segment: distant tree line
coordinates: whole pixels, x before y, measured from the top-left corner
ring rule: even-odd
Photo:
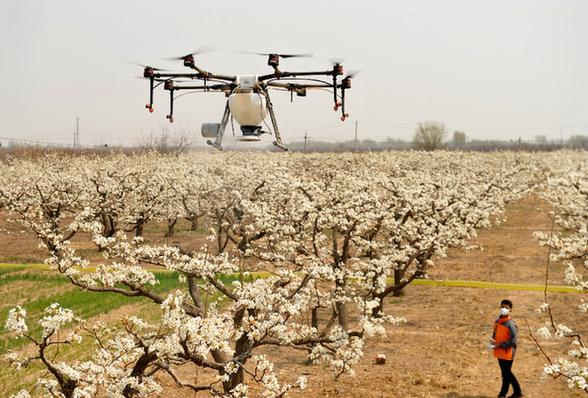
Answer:
[[[444,123],[435,121],[425,121],[418,124],[415,129],[412,141],[391,138],[381,141],[371,139],[339,141],[335,142],[316,139],[309,136],[307,142],[301,141],[288,143],[289,150],[297,152],[353,152],[403,150],[416,150],[431,151],[443,149],[448,150],[486,151],[503,150],[550,151],[564,148],[588,150],[588,135],[577,134],[570,136],[567,140],[549,141],[545,135],[536,135],[533,141],[524,141],[519,138],[508,140],[486,139],[469,139],[464,131],[456,130],[452,133],[451,138],[447,140],[448,133]],[[133,152],[154,151],[162,153],[182,153],[193,150],[206,151],[212,150],[206,146],[198,145],[198,141],[194,134],[186,129],[171,129],[164,128],[158,133],[153,133],[142,137],[135,147],[110,147],[106,145],[79,149],[74,149],[69,146],[30,144],[14,141],[0,141],[0,158],[10,155],[15,156],[23,154],[34,155],[41,155],[46,152],[88,153]],[[260,148],[243,147],[238,150],[256,151],[273,151],[277,149],[269,143],[268,146]]]

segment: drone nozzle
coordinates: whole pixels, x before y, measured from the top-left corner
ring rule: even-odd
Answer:
[[[273,67],[277,67],[279,64],[279,57],[281,57],[277,54],[269,54],[268,57],[268,65]]]
[[[194,61],[195,63],[194,57],[191,53],[183,58],[183,65],[187,67],[195,66],[194,65]]]
[[[154,76],[154,68],[147,66],[144,68],[144,72],[143,76],[146,78],[150,78]]]
[[[343,66],[339,63],[337,63],[333,65],[333,73],[335,76],[339,75],[343,75],[344,71]]]
[[[174,89],[174,85],[173,80],[166,80],[164,83],[164,89],[170,91]]]

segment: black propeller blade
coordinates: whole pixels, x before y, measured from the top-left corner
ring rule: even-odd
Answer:
[[[345,58],[330,58],[329,57],[328,62],[334,66],[337,65],[341,65],[345,60]]]
[[[157,68],[146,65],[133,61],[127,61],[127,63],[144,68],[149,68],[154,71],[168,71],[170,70]]]
[[[276,56],[284,59],[289,58],[306,58],[313,57],[313,54],[309,53],[295,54],[290,54],[270,53],[265,53],[255,52],[243,51],[243,53],[265,56]]]
[[[202,54],[216,50],[216,48],[207,46],[202,46],[192,52],[181,56],[168,58],[164,58],[164,60],[176,61],[180,60],[184,60],[189,57]]]
[[[359,70],[350,70],[345,77],[346,78],[353,78],[358,75],[358,74],[362,72]]]

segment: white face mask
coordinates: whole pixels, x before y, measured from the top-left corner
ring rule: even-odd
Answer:
[[[509,315],[510,311],[508,308],[500,308],[499,315],[501,316],[505,316]]]

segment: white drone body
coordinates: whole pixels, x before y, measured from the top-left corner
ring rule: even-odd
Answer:
[[[267,102],[265,97],[259,89],[258,79],[258,75],[238,75],[235,82],[237,86],[229,95],[227,105],[231,115],[241,127],[242,135],[238,136],[236,140],[245,141],[260,141],[261,128],[261,124],[265,119],[268,113],[267,108]],[[218,135],[222,123],[204,123],[201,130],[203,137],[214,138]]]
[[[244,134],[237,139],[243,141],[260,141],[259,134],[253,133],[261,129],[260,125],[267,116],[266,98],[256,89],[258,84],[258,76],[244,75],[246,76],[237,76],[236,82],[238,86],[228,98],[228,103],[229,109],[233,117],[242,128]],[[247,130],[251,132],[251,136],[246,134]]]

